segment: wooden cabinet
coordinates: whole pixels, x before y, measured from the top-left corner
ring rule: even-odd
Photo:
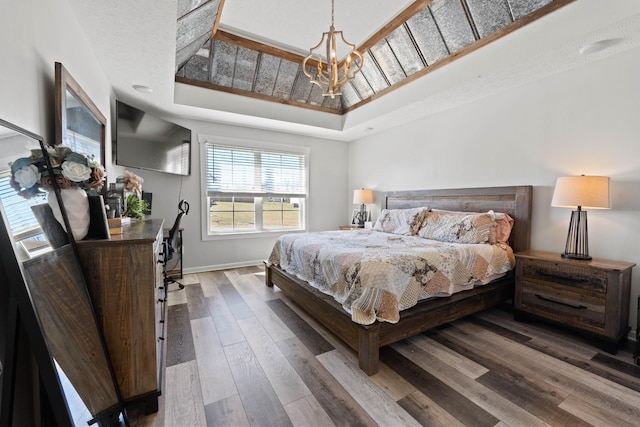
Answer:
[[[339,225],[339,230],[355,230],[360,228],[356,225],[341,225],[340,227]]]
[[[606,351],[615,353],[619,342],[625,339],[629,330],[629,314],[631,275],[635,264],[595,258],[589,261],[563,259],[559,253],[530,250],[516,254],[516,281],[514,303],[516,320],[524,320],[531,315],[537,318],[545,319],[571,328],[597,340]]]
[[[157,411],[157,398],[160,393],[164,334],[165,304],[166,295],[163,283],[161,258],[163,235],[163,220],[137,221],[123,226],[123,234],[113,236],[108,240],[90,240],[78,242],[80,258],[96,313],[103,328],[107,346],[124,402],[128,409],[136,409],[148,414]]]

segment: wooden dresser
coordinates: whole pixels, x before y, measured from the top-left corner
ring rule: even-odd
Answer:
[[[141,411],[147,414],[157,411],[161,384],[164,324],[166,309],[161,260],[163,233],[163,220],[148,220],[134,222],[123,226],[123,234],[112,235],[110,240],[94,240],[78,241],[78,247],[82,265],[97,316],[103,328],[107,345],[125,406],[131,411]]]
[[[630,289],[633,263],[614,261],[596,258],[588,261],[565,259],[561,257],[560,253],[530,250],[516,253],[516,281],[514,302],[515,316],[516,320],[524,320],[531,315],[537,318],[545,319],[575,330],[598,341],[603,349],[612,353],[616,352],[618,344],[625,339],[630,329],[629,324]]]

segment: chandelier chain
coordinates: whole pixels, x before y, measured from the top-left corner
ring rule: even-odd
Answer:
[[[332,0],[331,17],[331,25],[333,28],[334,24],[334,0]]]

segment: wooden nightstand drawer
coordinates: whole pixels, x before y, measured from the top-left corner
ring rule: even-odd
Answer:
[[[516,282],[514,298],[514,310],[516,319],[523,320],[529,317],[548,320],[573,329],[598,340],[607,351],[615,352],[618,343],[625,338],[629,330],[629,307],[631,276],[631,271],[635,264],[601,259],[586,261],[571,260],[562,258],[559,253],[529,250],[515,254],[516,258]]]
[[[574,289],[570,286],[566,287],[552,282],[538,282],[530,281],[525,278],[522,293],[521,309],[532,314],[538,315],[568,325],[582,328],[598,334],[604,334],[605,318],[605,299],[603,294],[599,292],[586,292]]]
[[[606,271],[590,269],[577,266],[569,266],[558,263],[527,259],[523,261],[523,276],[526,280],[535,281],[539,281],[558,284],[566,288],[575,288],[598,292],[602,293],[606,293],[608,279],[608,275]]]

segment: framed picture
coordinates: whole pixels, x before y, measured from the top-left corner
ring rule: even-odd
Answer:
[[[362,214],[360,210],[361,209],[354,209],[352,212],[352,217],[351,224],[354,225],[359,225],[361,221],[360,220]],[[365,213],[365,218],[362,222],[366,221],[366,211]]]

